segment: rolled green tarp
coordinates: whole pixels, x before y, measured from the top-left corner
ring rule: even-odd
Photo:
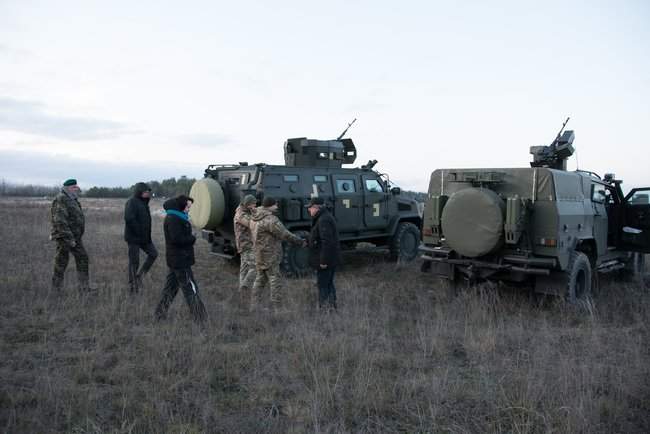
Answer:
[[[461,255],[474,258],[488,254],[499,248],[503,243],[503,233],[505,209],[504,201],[493,191],[485,188],[467,188],[454,193],[448,200],[443,210],[442,217],[442,231],[448,245]]]
[[[218,227],[223,220],[225,208],[225,198],[223,190],[220,184],[215,180],[211,178],[204,178],[195,182],[190,191],[190,196],[195,200],[189,211],[190,221],[196,228],[212,230]]]

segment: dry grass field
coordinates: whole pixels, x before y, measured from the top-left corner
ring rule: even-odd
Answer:
[[[591,312],[577,311],[557,300],[540,301],[520,291],[479,286],[456,293],[421,272],[417,263],[399,267],[385,260],[383,255],[345,256],[348,265],[336,276],[340,307],[338,314],[325,315],[314,310],[316,292],[312,278],[287,281],[288,303],[294,312],[278,317],[268,314],[257,317],[241,311],[228,299],[237,285],[237,269],[207,254],[207,243],[198,240],[195,273],[210,317],[205,330],[192,324],[180,293],[165,323],[152,320],[165,272],[161,217],[154,216],[154,237],[161,254],[141,295],[129,295],[126,283],[126,246],[122,239],[122,200],[82,200],[87,216],[85,243],[91,259],[91,280],[98,289],[96,294],[78,294],[72,260],[63,294],[49,291],[54,247],[49,241],[48,200],[4,199],[0,201],[0,336],[0,432],[140,433],[259,432],[361,432],[650,433],[650,292],[639,287],[614,281],[603,282]]]

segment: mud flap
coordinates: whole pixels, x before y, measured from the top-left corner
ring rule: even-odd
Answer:
[[[566,273],[562,272],[552,272],[548,275],[543,275],[535,276],[534,289],[535,293],[554,295],[563,295],[566,290]]]

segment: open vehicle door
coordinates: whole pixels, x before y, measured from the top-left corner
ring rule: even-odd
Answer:
[[[632,189],[626,196],[624,200],[623,223],[621,229],[621,244],[622,249],[632,251],[646,253],[650,253],[650,187]]]

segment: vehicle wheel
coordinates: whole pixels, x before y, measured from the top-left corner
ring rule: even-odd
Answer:
[[[568,267],[566,271],[566,298],[568,303],[575,304],[579,302],[586,301],[591,297],[592,281],[592,269],[588,256],[581,252],[573,251],[570,258]]]
[[[420,231],[413,223],[407,222],[400,222],[389,246],[391,259],[400,261],[401,262],[409,262],[416,258],[418,253],[418,249],[420,242]]]
[[[283,256],[281,264],[281,270],[289,276],[296,277],[301,277],[311,273],[312,269],[309,263],[309,249],[306,247],[299,246],[289,243],[283,242]],[[310,234],[308,231],[300,230],[293,233],[303,239],[309,239]]]

